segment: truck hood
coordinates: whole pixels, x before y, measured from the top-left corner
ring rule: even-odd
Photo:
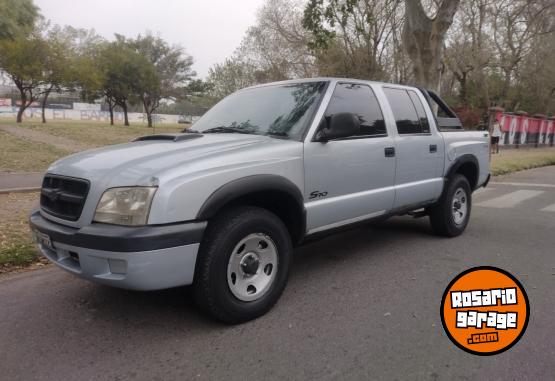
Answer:
[[[300,157],[302,153],[302,143],[263,136],[225,133],[226,134],[206,134],[194,139],[180,140],[156,139],[133,142],[84,151],[61,159],[52,164],[46,172],[60,175],[83,178],[91,181],[94,185],[106,188],[117,186],[154,185],[189,174],[209,171],[215,168],[230,167],[270,160],[286,160]]]

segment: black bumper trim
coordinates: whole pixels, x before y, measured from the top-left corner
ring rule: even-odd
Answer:
[[[162,225],[153,225],[133,227],[96,223],[80,228],[74,228],[55,223],[43,217],[38,210],[31,214],[29,221],[30,227],[50,236],[52,241],[74,246],[90,249],[117,252],[136,252],[154,250],[186,245],[200,242],[207,223],[206,221],[193,221],[185,223]]]
[[[486,188],[491,178],[491,174],[492,173],[488,174],[488,176],[486,180],[482,186],[484,188]]]

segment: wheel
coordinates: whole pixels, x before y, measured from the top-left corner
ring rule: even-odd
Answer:
[[[468,223],[470,216],[472,202],[471,197],[471,189],[468,180],[463,175],[456,175],[447,183],[445,191],[438,203],[429,209],[429,214],[431,225],[435,233],[443,236],[454,237],[460,235],[465,229]]]
[[[282,221],[274,214],[264,209],[256,207],[234,207],[223,212],[210,222],[199,252],[193,286],[194,299],[201,308],[220,321],[232,324],[244,322],[258,317],[269,311],[282,294],[287,281],[291,256],[293,250],[290,236]]]

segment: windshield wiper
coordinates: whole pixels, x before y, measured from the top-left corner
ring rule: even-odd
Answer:
[[[273,131],[271,132],[267,132],[266,135],[271,136],[282,137],[289,138],[289,137],[288,133],[281,131]]]
[[[202,133],[238,133],[247,134],[252,133],[247,131],[240,128],[234,127],[220,126],[218,127],[210,128],[206,130],[202,131]]]

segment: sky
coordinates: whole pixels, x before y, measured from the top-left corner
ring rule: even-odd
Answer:
[[[81,0],[33,0],[41,10],[41,14],[55,24],[68,25],[79,28],[95,29],[97,33],[108,39],[113,39],[114,32],[129,37],[134,37],[149,31],[172,44],[178,44],[184,47],[187,53],[194,57],[193,69],[197,72],[199,78],[203,78],[207,75],[209,67],[231,55],[240,42],[248,27],[254,24],[257,10],[265,0],[95,0],[91,1]]]

